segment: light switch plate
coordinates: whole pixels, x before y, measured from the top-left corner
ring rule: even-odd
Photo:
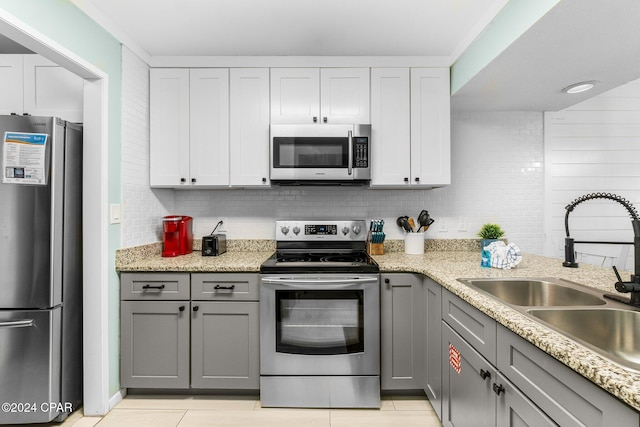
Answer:
[[[110,224],[120,224],[121,222],[121,216],[122,212],[120,204],[110,204]]]

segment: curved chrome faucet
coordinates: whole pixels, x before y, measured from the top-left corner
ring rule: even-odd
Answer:
[[[570,214],[576,206],[586,201],[596,199],[605,199],[617,202],[623,206],[628,212],[632,220],[632,226],[634,234],[634,239],[633,243],[634,249],[634,272],[629,282],[623,282],[614,266],[615,273],[618,280],[615,284],[615,289],[619,292],[625,293],[629,292],[631,296],[630,304],[640,307],[640,220],[636,208],[627,200],[617,195],[609,193],[592,193],[579,197],[566,206],[565,225],[566,236],[565,239],[565,260],[563,263],[563,267],[577,268],[578,264],[575,260],[574,243],[605,244],[631,244],[624,242],[582,241],[575,242],[570,236],[568,219]]]

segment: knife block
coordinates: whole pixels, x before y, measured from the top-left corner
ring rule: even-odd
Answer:
[[[384,243],[372,243],[368,241],[366,249],[368,254],[373,255],[383,255],[384,253]]]

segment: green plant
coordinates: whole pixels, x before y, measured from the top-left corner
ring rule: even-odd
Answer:
[[[477,234],[481,239],[499,239],[504,236],[505,233],[498,224],[486,223],[481,228]]]

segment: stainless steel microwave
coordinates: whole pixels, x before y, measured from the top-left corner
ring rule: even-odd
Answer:
[[[324,184],[365,184],[370,181],[371,125],[366,124],[354,125],[340,125],[317,124],[313,125],[270,125],[270,178],[272,183],[279,184],[305,185]]]

